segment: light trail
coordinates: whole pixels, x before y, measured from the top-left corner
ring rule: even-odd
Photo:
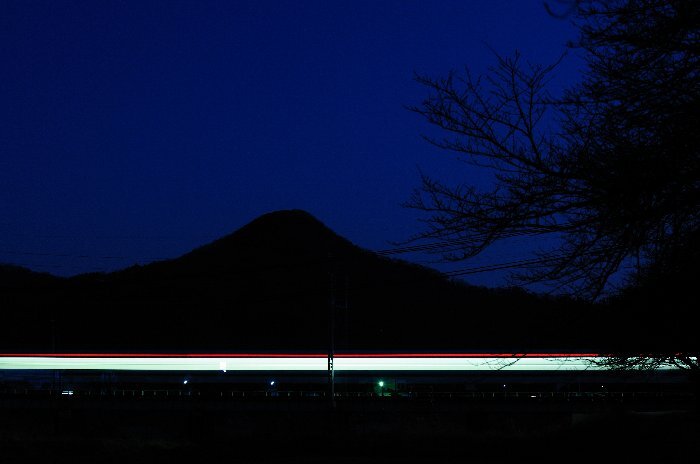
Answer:
[[[287,354],[231,354],[217,355],[195,354],[51,354],[0,354],[0,370],[114,370],[137,371],[215,371],[236,372],[259,371],[291,371],[320,372],[328,370],[328,357],[322,354],[295,355]],[[334,368],[335,372],[380,371],[564,371],[607,370],[595,363],[605,359],[591,354],[536,354],[518,355],[498,353],[494,354],[410,354],[342,354],[334,356]]]
[[[0,357],[0,369],[47,370],[120,370],[143,371],[274,371],[319,371],[327,369],[327,359],[319,357],[247,357],[243,358],[223,357],[44,357],[40,356],[32,357],[21,357]]]
[[[227,353],[222,354],[184,353],[0,353],[0,357],[41,357],[64,358],[176,358],[296,358],[327,358],[328,354],[322,353]],[[502,353],[350,353],[336,353],[335,358],[451,358],[512,358],[535,357],[570,358],[587,358],[600,356],[594,353]]]

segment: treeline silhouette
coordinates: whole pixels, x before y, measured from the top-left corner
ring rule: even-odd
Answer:
[[[326,352],[330,344],[330,320],[334,316],[335,352],[382,351],[602,351],[631,347],[647,349],[684,343],[678,328],[638,317],[638,310],[626,304],[627,299],[596,305],[568,298],[537,295],[517,288],[492,289],[468,285],[431,269],[379,255],[353,245],[304,211],[292,210],[266,214],[237,231],[178,258],[130,268],[107,274],[85,274],[67,279],[9,266],[0,267],[0,312],[2,318],[0,348],[4,352],[73,352],[77,351],[160,352],[206,352],[285,351]]]

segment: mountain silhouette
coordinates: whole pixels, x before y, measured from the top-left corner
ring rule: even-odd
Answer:
[[[0,268],[0,276],[13,275],[2,283],[2,314],[5,321],[0,346],[4,352],[35,351],[209,352],[282,351],[326,352],[330,344],[331,322],[333,318],[335,348],[337,352],[495,350],[518,352],[550,350],[587,350],[599,348],[614,337],[614,330],[597,324],[596,314],[603,309],[568,299],[539,296],[519,289],[489,289],[452,281],[437,271],[395,259],[381,257],[342,238],[309,213],[298,210],[284,210],[263,215],[237,231],[179,257],[105,274],[86,274],[64,279],[15,268]]]

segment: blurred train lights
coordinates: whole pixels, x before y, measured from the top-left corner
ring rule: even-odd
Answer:
[[[117,370],[140,371],[234,371],[266,371],[271,372],[294,371],[315,372],[328,371],[328,358],[323,355],[294,355],[290,354],[270,355],[249,354],[245,355],[221,355],[105,354],[43,354],[39,355],[25,354],[0,354],[0,370]],[[558,354],[519,355],[511,356],[499,354],[456,354],[392,354],[388,355],[338,354],[334,355],[334,370],[339,372],[454,371],[574,371],[609,370],[600,363],[605,359],[594,355]],[[670,364],[663,369],[679,369]]]

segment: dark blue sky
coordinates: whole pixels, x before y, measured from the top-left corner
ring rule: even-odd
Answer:
[[[403,106],[419,104],[427,92],[412,80],[415,72],[435,76],[466,66],[479,74],[495,61],[490,49],[506,55],[517,49],[529,60],[546,64],[554,61],[577,32],[571,24],[548,16],[540,0],[376,1],[67,1],[2,1],[0,9],[0,260],[62,275],[118,268],[176,256],[236,229],[263,213],[278,209],[303,208],[358,245],[372,249],[387,248],[420,230],[416,213],[400,207],[419,183],[418,169],[442,179],[483,183],[483,174],[426,144],[419,136],[430,128]],[[457,268],[522,258],[531,243],[506,244]],[[554,93],[577,81],[581,60],[571,53],[562,64],[551,87]],[[470,275],[470,283],[502,285],[503,273]],[[405,256],[410,260],[423,263],[427,257]]]

